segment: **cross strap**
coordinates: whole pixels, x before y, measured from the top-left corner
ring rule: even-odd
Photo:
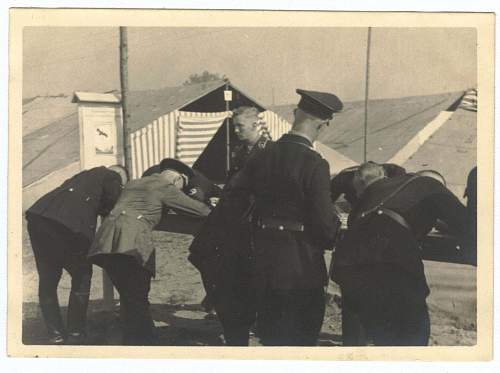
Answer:
[[[408,185],[414,180],[420,177],[420,175],[416,174],[415,174],[405,182],[402,184],[391,193],[380,201],[377,205],[365,211],[360,214],[360,217],[363,218],[368,215],[369,215],[375,211],[381,209],[384,205],[386,203],[393,198],[403,189]]]

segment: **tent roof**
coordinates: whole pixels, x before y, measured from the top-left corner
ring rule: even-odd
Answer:
[[[210,82],[177,87],[167,87],[153,90],[131,91],[129,99],[130,130],[136,130],[158,118],[175,110],[178,110],[190,103],[225,85],[224,81],[215,81]]]
[[[129,123],[129,127],[132,132],[150,123],[156,119],[173,111],[182,109],[213,92],[224,87],[227,82],[220,80],[216,81],[176,87],[166,87],[161,89],[137,91],[131,91],[129,95],[129,112],[130,116]],[[264,106],[252,98],[245,94],[233,84],[229,82],[229,88],[243,96],[261,110],[265,110]]]
[[[387,161],[424,127],[442,111],[447,109],[462,96],[464,92],[453,92],[435,95],[374,100],[369,101],[368,112],[368,126],[367,159],[382,163]],[[347,157],[359,163],[363,161],[364,102],[348,102],[341,113],[336,114],[331,125],[320,137],[319,141]],[[291,123],[293,119],[293,110],[295,105],[276,106],[270,109]]]
[[[448,121],[427,140],[403,165],[409,171],[416,171],[424,169],[433,169],[443,174],[449,188],[457,197],[462,198],[465,189],[467,177],[470,171],[477,163],[477,116],[476,112],[461,109],[457,109]]]
[[[175,110],[180,110],[212,92],[225,86],[226,82],[223,80],[217,80],[208,82],[176,87],[166,87],[159,89],[132,91],[129,92],[128,102],[129,114],[129,127],[132,132],[150,123],[156,119]],[[75,91],[72,102],[77,103],[89,102],[90,103],[101,103],[116,104],[121,102],[121,95],[117,92],[99,93],[91,92]],[[245,94],[237,87],[233,83],[228,83],[231,90],[236,91],[250,101],[261,110],[265,110],[265,107],[253,98]]]
[[[330,174],[334,175],[338,173],[342,170],[346,168],[358,165],[359,164],[328,146],[320,142],[315,142],[314,146],[317,152],[329,163],[330,167]]]

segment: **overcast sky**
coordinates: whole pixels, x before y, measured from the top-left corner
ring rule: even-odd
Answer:
[[[191,74],[206,70],[228,76],[233,83],[246,93],[268,106],[272,102],[274,88],[275,104],[296,103],[295,88],[334,92],[345,102],[364,98],[367,28],[129,28],[129,80],[131,89],[138,90],[180,85]],[[440,28],[374,28],[372,32],[370,67],[370,98],[384,98],[410,96],[462,90],[476,85],[476,34],[474,29]],[[117,28],[38,28],[24,29],[24,67],[23,96],[67,94],[77,90],[106,91],[119,88],[119,44]]]

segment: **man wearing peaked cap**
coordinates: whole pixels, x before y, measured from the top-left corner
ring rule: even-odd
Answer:
[[[221,193],[221,188],[214,183],[199,171],[190,167],[186,164],[178,160],[171,158],[165,158],[159,163],[147,169],[141,176],[143,178],[156,174],[160,174],[163,170],[170,169],[178,172],[187,177],[188,184],[183,188],[183,192],[193,199],[209,204],[212,198],[219,198]]]
[[[184,163],[176,159],[172,158],[164,158],[160,163],[160,172],[162,172],[168,169],[171,170],[175,171],[183,175],[185,175],[189,178],[192,178],[194,176],[194,172],[191,167],[190,167]]]
[[[245,167],[227,191],[225,197],[229,206],[245,198],[254,198],[255,206],[251,216],[253,228],[250,258],[253,262],[253,289],[256,297],[258,334],[263,345],[316,346],[325,310],[324,286],[327,282],[327,272],[323,254],[325,249],[331,249],[340,223],[334,212],[330,191],[330,175],[329,164],[313,148],[313,143],[335,113],[342,109],[342,103],[334,94],[297,90],[301,99],[294,113],[295,117],[291,131],[247,162]]]
[[[341,111],[343,107],[342,103],[336,95],[328,93],[313,91],[308,91],[297,88],[296,92],[301,95],[301,99],[297,107],[306,113],[325,120],[330,120],[334,113]]]
[[[197,216],[207,216],[211,210],[207,204],[189,197],[183,191],[194,173],[187,165],[172,159],[168,159],[160,162],[160,173],[155,174],[131,181],[126,185],[116,204],[98,230],[88,255],[91,262],[105,269],[120,295],[120,312],[123,330],[123,344],[128,345],[148,345],[155,344],[154,324],[150,313],[148,297],[152,279],[155,275],[155,249],[152,237],[152,232],[162,218],[163,210],[168,209],[180,213]]]

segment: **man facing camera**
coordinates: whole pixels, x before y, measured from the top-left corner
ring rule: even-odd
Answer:
[[[235,146],[231,154],[231,165],[227,182],[238,172],[243,169],[249,158],[256,154],[266,147],[269,141],[269,135],[262,132],[262,121],[258,109],[254,107],[246,106],[241,106],[232,111],[232,117],[235,134],[240,143]]]
[[[251,289],[252,260],[250,253],[251,233],[250,220],[242,218],[253,206],[251,199],[243,199],[239,201],[237,206],[227,205],[222,192],[221,207],[217,206],[210,215],[199,233],[194,239],[190,247],[190,254],[189,259],[200,272],[207,295],[202,303],[208,313],[214,308],[223,327],[226,344],[235,346],[248,345],[250,328],[255,323],[255,301]],[[232,118],[235,130],[239,143],[234,149],[231,155],[231,166],[224,191],[228,189],[241,172],[247,162],[273,144],[267,136],[262,134],[262,122],[258,111],[255,107],[243,106],[234,110]]]

